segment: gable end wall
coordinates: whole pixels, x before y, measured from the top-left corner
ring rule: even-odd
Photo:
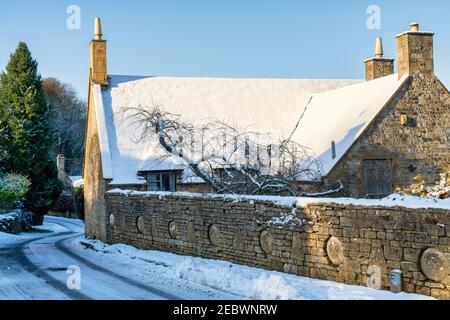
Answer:
[[[327,182],[332,183],[340,179],[346,187],[345,196],[358,197],[365,197],[363,170],[363,160],[393,160],[393,167],[394,189],[411,185],[414,178],[418,175],[422,176],[427,182],[432,184],[439,179],[439,175],[450,166],[450,96],[447,90],[437,78],[429,80],[419,76],[413,76],[408,81],[376,119],[372,123],[367,130],[326,178]],[[405,126],[400,123],[401,116],[407,116],[408,124]],[[416,170],[411,170],[414,166]]]
[[[103,179],[102,170],[102,163],[99,139],[97,118],[95,110],[94,96],[94,91],[90,87],[88,106],[86,137],[84,161],[84,180],[85,224],[85,232],[87,237],[91,237],[105,241],[106,237],[105,212],[105,195],[108,182]]]

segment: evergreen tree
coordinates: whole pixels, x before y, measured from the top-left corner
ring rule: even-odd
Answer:
[[[4,169],[27,176],[31,181],[32,185],[25,202],[25,207],[35,214],[35,224],[41,224],[44,216],[50,209],[62,190],[62,186],[57,177],[57,170],[54,162],[50,157],[50,150],[52,143],[50,129],[50,110],[45,100],[41,78],[38,72],[38,64],[32,57],[27,45],[21,41],[15,52],[11,56],[5,72],[0,77],[0,131],[4,139],[8,141],[7,152],[8,156],[3,164]]]

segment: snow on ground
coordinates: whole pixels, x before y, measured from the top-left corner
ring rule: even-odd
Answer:
[[[122,245],[111,247],[104,245],[99,242],[88,241],[78,238],[69,243],[70,250],[102,267],[107,269],[124,277],[136,280],[146,285],[159,287],[187,300],[239,300],[243,297],[234,294],[221,291],[210,286],[206,286],[183,279],[175,275],[174,265],[169,261],[166,263],[164,257],[138,257],[133,254],[126,254],[126,250],[127,246]],[[95,250],[88,250],[81,243],[93,245]],[[140,250],[133,249],[137,252]]]
[[[20,240],[21,240],[21,236],[17,235],[8,234],[6,233],[0,232],[0,246],[4,244],[8,244],[12,243],[17,242]]]
[[[316,280],[272,271],[268,271],[256,268],[238,265],[227,262],[178,255],[156,251],[145,251],[121,244],[111,246],[97,241],[77,240],[78,250],[83,250],[91,256],[95,255],[104,260],[109,260],[111,265],[120,264],[133,266],[135,272],[139,273],[144,277],[148,276],[162,278],[167,277],[167,281],[173,284],[182,280],[221,291],[226,294],[252,300],[429,300],[429,297],[404,293],[398,294],[362,287],[345,285],[328,281]],[[217,295],[210,297],[216,299],[227,299],[226,295]],[[87,245],[92,247],[88,250],[83,248]],[[131,269],[126,272],[133,272]]]
[[[31,239],[35,237],[40,237],[48,233],[54,233],[67,231],[65,228],[59,225],[45,221],[42,226],[37,226],[33,227],[33,231],[16,235],[0,232],[0,246],[18,243],[22,241]]]
[[[64,227],[58,224],[59,222],[68,223],[73,226],[76,226],[83,229],[84,231],[85,224],[84,226],[84,221],[79,219],[61,217],[57,216],[46,216],[45,219],[44,227],[47,225],[51,226],[52,230],[56,229],[60,231],[62,230],[66,231],[68,230]]]
[[[7,238],[15,243],[0,246],[0,300],[48,300],[86,299],[103,300],[140,300],[179,299],[194,300],[211,299],[219,297],[225,299],[235,299],[240,297],[228,295],[213,289],[190,283],[184,280],[180,279],[172,284],[164,280],[165,276],[158,271],[154,272],[154,278],[148,277],[145,269],[139,269],[139,274],[134,273],[135,267],[133,261],[128,261],[124,264],[110,259],[112,266],[104,262],[100,254],[94,251],[81,249],[77,256],[75,248],[66,245],[77,239],[83,239],[84,226],[81,221],[52,217],[46,217],[46,222],[59,226],[54,228],[60,231],[53,233],[37,233],[37,237],[32,237],[27,234],[20,237]],[[80,272],[81,278],[81,288],[77,290],[71,290],[66,286],[68,278],[68,271],[72,266],[76,266]],[[28,261],[23,258],[20,252],[24,253]],[[21,245],[27,240],[26,246]]]

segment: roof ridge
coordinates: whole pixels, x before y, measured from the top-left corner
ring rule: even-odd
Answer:
[[[361,82],[365,80],[363,79],[339,78],[269,78],[247,77],[225,77],[227,76],[222,77],[202,76],[170,76],[156,75],[150,76],[132,75],[128,75],[112,74],[107,77],[120,77],[135,78],[141,80],[153,78],[158,79],[156,78],[163,79],[187,79],[210,80],[246,80],[275,81],[350,81]]]

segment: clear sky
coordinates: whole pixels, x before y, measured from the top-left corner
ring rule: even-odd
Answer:
[[[99,0],[95,1],[79,0],[2,1],[0,15],[0,69],[4,69],[10,54],[20,41],[26,41],[40,65],[40,71],[44,77],[52,76],[73,85],[84,98],[87,94],[89,55],[88,46],[93,33],[94,16],[102,17],[105,38],[108,42],[109,74],[221,77],[304,78],[364,78],[363,60],[372,56],[376,36],[383,36],[386,57],[396,58],[395,35],[407,30],[410,22],[421,22],[421,29],[435,32],[435,47],[436,73],[446,84],[450,85],[450,1],[446,0],[344,0],[291,1],[261,0],[254,1],[232,0],[146,0]],[[70,5],[77,5],[81,10],[81,29],[70,30],[65,23],[70,16],[65,12]],[[367,9],[370,5],[377,5],[381,10],[381,29],[369,29]]]

